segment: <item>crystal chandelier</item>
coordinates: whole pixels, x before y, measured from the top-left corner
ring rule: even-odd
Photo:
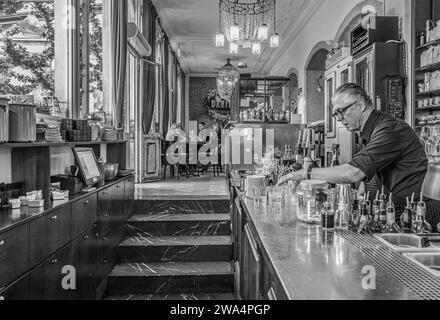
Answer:
[[[254,54],[261,54],[262,43],[269,39],[270,47],[274,48],[279,47],[280,40],[279,35],[276,31],[276,0],[220,0],[219,5],[219,31],[216,35],[216,47],[223,47],[226,39],[230,44],[230,54],[238,54],[238,46],[242,46],[245,49],[251,49]],[[269,38],[270,29],[273,29],[273,32]]]
[[[219,71],[217,79],[217,87],[220,98],[229,101],[231,97],[236,84],[239,78],[239,73],[238,69],[231,64],[229,59],[227,59],[227,64],[222,67]]]

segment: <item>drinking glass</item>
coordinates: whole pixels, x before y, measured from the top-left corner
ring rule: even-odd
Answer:
[[[295,182],[292,184],[288,184],[284,186],[284,198],[285,204],[295,204],[297,195],[296,193],[297,187],[297,183]]]
[[[268,190],[268,194],[269,204],[273,206],[280,207],[282,206],[283,202],[283,196],[284,192],[283,187],[273,187]]]
[[[257,206],[263,206],[267,205],[267,192],[268,188],[267,187],[263,187],[259,186],[258,187],[254,187],[254,205]]]
[[[351,189],[351,185],[347,184],[340,184],[342,185],[337,185],[336,190],[336,201],[335,224],[335,228],[345,230],[349,228],[350,215],[353,209],[353,194]]]

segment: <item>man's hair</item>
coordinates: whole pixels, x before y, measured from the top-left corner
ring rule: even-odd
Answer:
[[[360,85],[353,83],[347,83],[340,86],[340,87],[336,89],[334,96],[342,94],[347,94],[351,96],[360,97],[364,100],[367,107],[372,107],[373,103],[371,98],[368,94]]]

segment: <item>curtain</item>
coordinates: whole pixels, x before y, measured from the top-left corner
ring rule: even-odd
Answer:
[[[180,84],[181,92],[180,91],[181,99],[181,121],[183,126],[185,127],[186,119],[186,103],[185,99],[186,95],[186,86],[185,88],[186,82],[186,76],[184,71],[182,69],[181,71],[180,76],[181,86]]]
[[[163,84],[162,88],[163,92],[163,112],[162,127],[162,131],[163,137],[166,137],[168,130],[169,121],[170,117],[169,83],[169,42],[166,36],[163,43],[162,58],[162,74]]]
[[[173,54],[173,59],[172,57],[173,62],[172,67],[172,86],[173,88],[172,93],[173,91],[172,99],[173,97],[172,106],[172,119],[171,123],[175,123],[178,122],[177,116],[178,102],[178,95],[179,95],[177,83],[178,79],[178,61],[177,57]]]
[[[111,67],[111,85],[113,88],[111,95],[112,113],[113,111],[114,117],[115,125],[119,127],[123,125],[123,109],[125,97],[126,76],[127,56],[127,21],[128,17],[127,12],[127,4],[126,0],[108,0],[112,2],[110,3],[111,39],[111,57],[110,61]]]
[[[156,73],[157,67],[151,64],[145,63],[143,65],[143,73],[145,88],[143,92],[142,109],[143,107],[142,121],[143,134],[148,134],[150,130],[154,116],[154,109],[156,90]],[[146,19],[144,19],[143,33],[144,33],[152,49],[152,53],[148,60],[154,62],[156,59],[156,52],[155,48],[156,38],[156,25],[157,13],[155,8],[150,0],[144,0],[144,7],[146,14]]]

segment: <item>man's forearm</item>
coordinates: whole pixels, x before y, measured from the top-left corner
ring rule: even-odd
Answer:
[[[311,178],[314,180],[321,180],[326,181],[329,183],[338,184],[353,183],[357,183],[363,181],[366,177],[364,173],[359,169],[348,164],[329,168],[313,168]]]

